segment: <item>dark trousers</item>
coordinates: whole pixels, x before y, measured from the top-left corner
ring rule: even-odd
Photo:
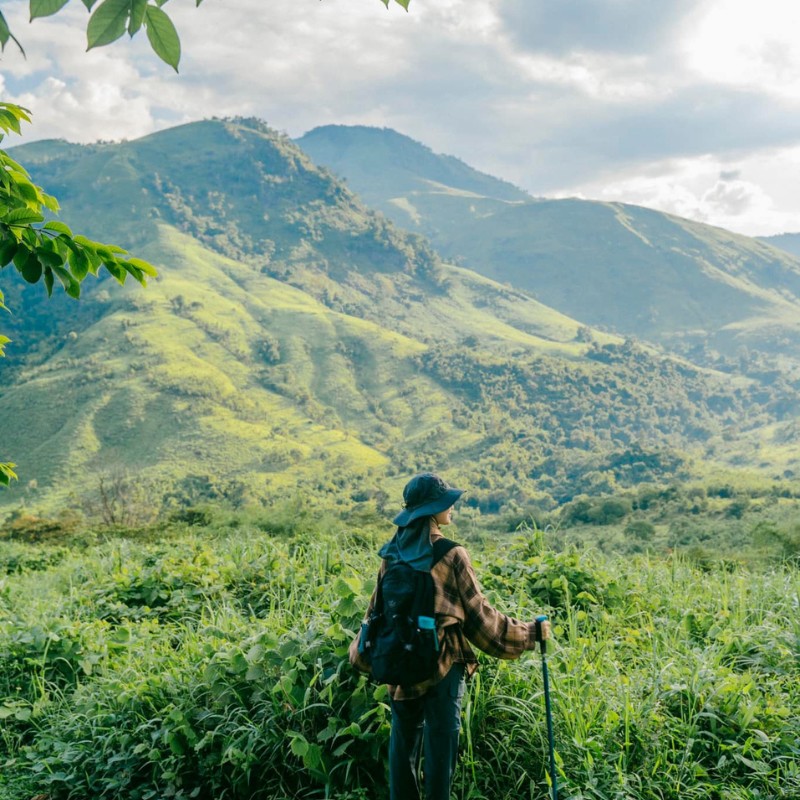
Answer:
[[[419,771],[421,756],[424,750],[423,770],[426,800],[449,800],[452,780],[456,766],[461,719],[461,705],[464,692],[464,664],[454,664],[447,676],[421,697],[407,700],[391,701],[392,717],[389,754],[390,800],[420,800]]]

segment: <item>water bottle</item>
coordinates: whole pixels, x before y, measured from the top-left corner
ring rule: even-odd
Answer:
[[[434,646],[437,653],[439,652],[439,648],[438,635],[437,635],[435,619],[433,617],[423,616],[418,616],[418,629],[421,631],[431,631],[433,636]]]

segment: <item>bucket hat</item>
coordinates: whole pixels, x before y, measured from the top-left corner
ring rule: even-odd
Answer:
[[[465,491],[450,486],[440,477],[432,473],[422,473],[412,478],[406,485],[403,491],[404,508],[394,519],[394,523],[400,527],[405,527],[415,520],[427,516],[432,516],[452,506]]]

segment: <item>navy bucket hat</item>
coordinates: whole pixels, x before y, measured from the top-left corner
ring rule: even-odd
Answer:
[[[435,515],[451,506],[460,498],[464,491],[450,486],[443,479],[432,473],[422,473],[412,478],[406,485],[403,491],[404,509],[395,517],[393,522],[400,527],[405,527],[415,520],[423,517]]]

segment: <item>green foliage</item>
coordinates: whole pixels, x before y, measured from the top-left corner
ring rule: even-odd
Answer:
[[[162,9],[169,0],[100,0],[81,0],[91,13],[87,27],[87,49],[108,45],[118,40],[127,32],[131,38],[144,26],[150,44],[154,52],[177,72],[181,53],[179,36],[170,18]],[[30,0],[30,19],[50,16],[62,10],[69,0]],[[4,16],[0,11],[0,48],[4,49],[9,40],[13,40],[24,55],[22,46],[10,30]],[[407,11],[411,0],[394,0]],[[391,0],[381,0],[388,9]],[[199,7],[203,0],[194,0]]]
[[[67,225],[58,221],[45,221],[45,211],[57,212],[58,202],[32,182],[27,171],[4,152],[0,150],[0,269],[13,265],[27,283],[36,283],[42,280],[50,296],[56,277],[70,297],[80,297],[80,284],[89,273],[96,276],[102,266],[122,284],[129,274],[144,286],[147,276],[155,276],[156,272],[152,265],[140,259],[127,257],[127,252],[122,248],[97,242],[80,235],[75,236]],[[0,129],[6,134],[11,131],[19,133],[19,122],[30,120],[27,110],[7,103],[0,103]]]
[[[491,560],[483,580],[484,587],[493,592],[499,598],[521,595],[533,601],[534,608],[543,606],[563,611],[574,608],[588,609],[599,605],[612,609],[620,598],[620,590],[616,583],[599,564],[593,563],[590,557],[572,549],[553,554],[544,549],[542,539],[536,536],[520,536],[511,542],[502,542],[502,547],[507,555],[501,559],[496,557],[494,549],[489,551]]]
[[[17,479],[17,476],[13,469],[16,465],[9,462],[0,463],[0,485],[8,486],[11,480]],[[2,350],[0,350],[0,355],[2,355]],[[1,340],[4,337],[0,337]]]
[[[240,515],[238,526],[180,533],[157,532],[157,544],[120,540],[61,555],[61,560],[16,569],[0,586],[0,756],[4,763],[0,797],[14,798],[13,785],[60,800],[76,796],[237,798],[314,797],[385,799],[389,714],[385,692],[349,667],[346,651],[375,582],[377,541],[364,542],[353,532],[332,537],[312,528],[289,537],[265,534]],[[697,568],[685,559],[609,558],[573,550],[553,553],[541,531],[508,538],[498,533],[486,548],[472,547],[477,573],[493,601],[524,620],[545,611],[555,625],[550,664],[559,776],[566,797],[625,797],[631,800],[767,797],[792,800],[800,790],[797,757],[798,695],[796,569]],[[506,800],[546,795],[546,741],[538,656],[504,663],[481,657],[482,667],[465,695],[463,742],[455,789],[457,796]],[[110,602],[131,610],[158,612],[107,616]]]
[[[55,546],[46,548],[15,542],[4,541],[0,546],[0,576],[5,575],[46,570],[62,562],[69,552],[68,548],[61,546]]]
[[[0,149],[0,270],[12,265],[27,283],[35,284],[42,280],[50,297],[57,277],[68,296],[75,298],[80,296],[82,282],[89,273],[96,275],[102,267],[120,283],[124,283],[128,274],[144,286],[147,276],[157,275],[153,265],[140,259],[129,257],[125,249],[91,240],[81,235],[75,236],[66,224],[56,220],[45,221],[45,213],[58,211],[57,200],[32,182],[27,171],[4,151]],[[29,112],[24,108],[8,103],[0,103],[0,142],[9,132],[20,133],[21,122],[30,122]],[[10,463],[0,463],[0,485],[8,485],[16,476]],[[0,358],[4,355],[3,346],[10,339],[0,335]],[[0,310],[5,309],[2,292],[0,294]],[[45,5],[57,10],[53,4],[39,4],[39,11]]]
[[[131,38],[144,26],[152,49],[159,57],[177,71],[180,58],[180,41],[174,25],[162,8],[168,0],[102,0],[98,5],[97,0],[81,0],[91,13],[87,27],[87,49],[112,44],[127,32]],[[66,6],[68,0],[30,0],[30,20],[55,14]],[[0,11],[0,45],[4,49],[9,39],[13,40],[24,54],[21,44],[11,33],[4,17]],[[196,6],[200,5],[203,0],[196,0]]]

